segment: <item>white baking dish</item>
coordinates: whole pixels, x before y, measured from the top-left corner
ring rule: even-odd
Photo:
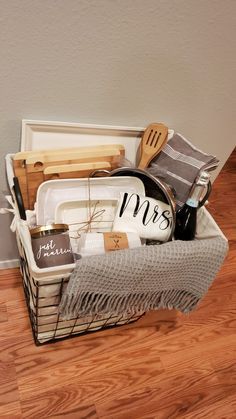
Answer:
[[[76,179],[66,179],[46,181],[41,184],[38,189],[35,208],[36,212],[36,218],[37,224],[42,225],[49,224],[55,221],[55,210],[58,204],[62,202],[75,200],[79,201],[108,199],[118,199],[121,192],[139,193],[137,194],[145,195],[145,189],[143,183],[140,179],[133,177],[99,177],[88,179],[84,178]]]

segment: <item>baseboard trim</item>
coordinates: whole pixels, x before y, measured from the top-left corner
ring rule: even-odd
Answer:
[[[0,261],[0,270],[5,269],[18,267],[20,266],[20,262],[19,259],[12,259],[10,260],[6,260]]]

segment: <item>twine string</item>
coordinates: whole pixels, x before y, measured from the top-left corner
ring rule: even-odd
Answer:
[[[93,227],[92,228],[92,223],[96,221],[98,223],[106,222],[107,223],[113,223],[113,221],[109,220],[99,220],[99,216],[100,217],[104,214],[106,210],[105,209],[101,209],[97,210],[97,207],[100,201],[98,199],[95,203],[93,207],[92,205],[91,194],[91,188],[90,179],[88,176],[88,212],[89,216],[87,221],[68,223],[69,226],[77,225],[81,225],[76,231],[76,236],[72,236],[70,235],[71,238],[77,239],[81,237],[81,232],[91,232]]]

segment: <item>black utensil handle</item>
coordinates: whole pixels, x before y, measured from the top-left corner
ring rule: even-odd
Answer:
[[[13,188],[15,195],[16,201],[18,208],[21,219],[26,220],[26,215],[23,200],[20,187],[19,182],[17,177],[14,177],[13,180]]]

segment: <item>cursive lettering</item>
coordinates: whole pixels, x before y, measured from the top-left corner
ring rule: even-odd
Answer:
[[[38,260],[43,257],[48,257],[52,256],[61,255],[69,253],[70,253],[73,251],[70,249],[56,248],[56,245],[54,241],[52,240],[49,241],[49,242],[43,245],[40,245],[39,249],[37,253],[36,257]]]
[[[170,227],[171,229],[172,225],[172,218],[171,214],[169,210],[166,210],[162,212],[162,217],[163,219],[160,223],[159,227],[161,230],[165,230]]]
[[[142,209],[143,210],[142,221],[143,225],[146,226],[151,222],[155,224],[159,221],[159,227],[161,230],[165,230],[169,228],[172,224],[172,218],[171,214],[169,210],[161,210],[158,205],[154,205],[153,212],[150,216],[150,202],[146,199],[140,204],[140,199],[139,195],[134,193],[129,194],[125,191],[119,214],[120,219],[129,205],[132,209],[133,200],[135,205],[134,206],[133,215],[134,219]]]

